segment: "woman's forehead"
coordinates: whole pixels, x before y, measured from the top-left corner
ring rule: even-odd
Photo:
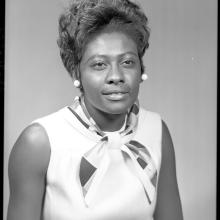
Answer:
[[[102,56],[110,56],[114,57],[115,56],[119,56],[122,54],[130,53],[133,54],[138,54],[138,52],[136,44],[132,39],[131,37],[121,32],[113,32],[109,33],[109,32],[98,34],[93,37],[87,44],[85,48],[83,57],[89,57],[97,55]]]

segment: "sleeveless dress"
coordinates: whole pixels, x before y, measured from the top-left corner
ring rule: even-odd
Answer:
[[[132,170],[132,165],[126,156],[121,154],[111,165],[106,172],[101,182],[98,187],[98,190],[89,206],[86,205],[80,183],[79,176],[79,166],[82,156],[95,145],[100,138],[99,136],[86,129],[68,107],[65,107],[54,113],[36,120],[32,123],[39,123],[46,131],[50,142],[51,152],[50,159],[47,171],[46,182],[46,188],[43,211],[43,220],[153,220],[153,215],[156,203],[157,191],[157,187],[158,175],[156,182],[156,190],[152,202],[149,203],[144,189],[138,178]],[[160,116],[156,113],[144,110],[140,107],[138,125],[135,133],[133,139],[146,147],[156,167],[157,174],[159,173],[161,162],[161,144],[162,128]],[[84,120],[88,120],[81,109],[77,107],[76,111]],[[114,135],[114,132],[107,132],[107,134]]]

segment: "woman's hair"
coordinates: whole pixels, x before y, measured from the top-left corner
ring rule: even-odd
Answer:
[[[142,59],[146,49],[149,45],[148,41],[149,37],[148,19],[147,18],[138,5],[128,0],[72,0],[67,10],[59,17],[59,37],[57,42],[60,49],[60,54],[64,65],[71,77],[80,78],[79,73],[79,65],[86,45],[93,35],[98,33],[105,29],[109,31],[120,31],[130,36],[136,43],[141,66],[141,72],[144,73],[144,67]]]

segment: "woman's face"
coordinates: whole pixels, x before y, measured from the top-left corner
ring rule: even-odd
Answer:
[[[100,112],[99,111],[110,114],[123,114],[133,105],[138,95],[139,89],[139,85],[141,81],[141,68],[136,43],[131,38],[120,32],[114,32],[110,33],[102,33],[92,38],[87,45],[84,52],[80,65],[80,71],[81,81],[84,93],[86,107],[90,113]]]

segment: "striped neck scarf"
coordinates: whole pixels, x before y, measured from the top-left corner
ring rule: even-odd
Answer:
[[[134,103],[127,113],[124,130],[113,132],[105,132],[100,129],[88,112],[85,105],[83,96],[75,98],[73,108],[68,107],[69,109],[81,123],[85,127],[100,137],[99,142],[83,155],[81,159],[79,173],[79,177],[85,203],[88,208],[92,201],[92,200],[97,192],[102,179],[111,163],[113,164],[118,162],[117,159],[120,154],[126,153],[134,166],[136,175],[143,187],[149,204],[151,204],[154,198],[156,190],[157,172],[155,164],[147,148],[137,141],[132,139],[137,128],[138,122],[139,105],[138,100]],[[76,111],[77,108],[81,108],[88,120],[84,120]]]

